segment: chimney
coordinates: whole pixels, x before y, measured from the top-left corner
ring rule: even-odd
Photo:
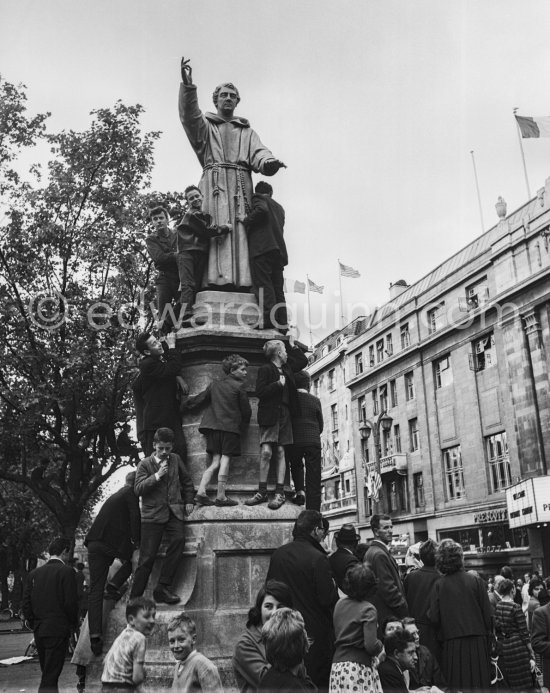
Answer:
[[[394,300],[406,290],[410,287],[405,280],[401,279],[394,283],[390,283],[389,292],[390,290],[390,300]]]

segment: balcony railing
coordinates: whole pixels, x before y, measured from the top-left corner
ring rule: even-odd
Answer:
[[[385,456],[380,459],[380,470],[381,474],[393,471],[404,474],[407,472],[407,453],[397,453]],[[367,465],[368,472],[374,472],[375,468],[374,463],[370,461]]]
[[[347,497],[325,501],[322,504],[321,511],[324,512],[345,508],[352,506],[356,506],[357,499],[355,495]]]

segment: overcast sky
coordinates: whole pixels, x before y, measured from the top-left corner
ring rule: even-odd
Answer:
[[[7,80],[27,84],[30,111],[52,111],[51,129],[85,129],[91,108],[110,106],[118,99],[145,106],[144,128],[164,133],[157,147],[153,184],[158,191],[180,189],[200,179],[200,167],[179,122],[177,108],[180,55],[190,56],[202,110],[214,110],[210,94],[219,82],[233,80],[242,94],[237,114],[248,118],[266,146],[289,166],[272,179],[275,197],[287,209],[286,236],[290,259],[287,276],[325,285],[325,294],[311,296],[314,321],[320,322],[323,301],[332,306],[339,284],[336,258],[360,271],[361,279],[342,279],[345,304],[375,306],[389,300],[388,284],[402,278],[412,284],[482,232],[470,151],[475,151],[486,230],[497,221],[494,205],[499,194],[507,200],[509,213],[528,200],[513,109],[527,116],[550,116],[550,93],[546,79],[550,72],[550,3],[546,0],[336,0],[92,0],[0,0],[0,71]],[[523,141],[532,196],[550,174],[550,139]],[[329,307],[327,320],[313,331],[315,341],[334,329],[339,310]],[[303,306],[304,296],[288,294],[289,301]]]

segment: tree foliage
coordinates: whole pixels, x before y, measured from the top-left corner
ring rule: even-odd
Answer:
[[[133,345],[140,318],[139,304],[152,298],[141,290],[150,283],[151,266],[145,250],[144,207],[148,201],[154,142],[160,133],[140,131],[141,106],[127,106],[118,101],[113,108],[94,109],[90,126],[83,132],[47,133],[45,126],[47,115],[27,116],[24,88],[0,81],[0,178],[3,182],[5,220],[0,227],[0,353],[3,367],[0,373],[0,477],[30,489],[43,502],[66,534],[72,538],[85,507],[122,463],[116,451],[115,426],[132,416],[128,386],[134,375]],[[52,152],[46,173],[33,165],[23,178],[16,170],[15,160],[19,148],[47,141]]]

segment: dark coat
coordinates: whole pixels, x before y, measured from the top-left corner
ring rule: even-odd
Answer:
[[[152,234],[146,238],[146,244],[148,252],[156,268],[161,274],[165,273],[177,276],[178,272],[176,259],[177,239],[177,234],[171,231],[166,237],[155,234],[157,233]]]
[[[139,546],[140,538],[140,514],[139,501],[132,486],[125,485],[106,500],[100,509],[88,533],[84,542],[87,547],[90,542],[98,541],[108,545],[115,552],[117,557],[124,560],[130,560],[134,549]]]
[[[266,427],[274,425],[278,421],[280,407],[282,403],[283,389],[278,383],[280,375],[276,366],[271,362],[261,366],[258,371],[256,385],[256,394],[259,400],[257,417],[258,425]],[[298,396],[293,374],[301,370],[307,366],[307,358],[299,347],[289,347],[287,344],[288,361],[280,368],[285,376],[289,394],[289,409],[292,417],[299,412]]]
[[[440,657],[440,646],[438,642],[436,630],[429,620],[427,614],[430,604],[431,595],[435,582],[439,579],[440,574],[435,567],[424,566],[416,570],[411,571],[407,576],[404,582],[404,588],[410,616],[414,617],[419,630],[420,640],[432,653],[438,661]]]
[[[436,686],[443,691],[447,688],[447,683],[443,675],[436,659],[427,647],[420,643],[417,649],[418,660],[415,668],[410,671],[410,690],[415,690],[423,686]]]
[[[377,609],[378,620],[380,627],[388,616],[394,616],[400,619],[408,615],[408,608],[398,566],[388,548],[379,541],[374,541],[365,554],[364,562],[374,573],[378,580],[377,590],[371,601]]]
[[[176,377],[181,374],[182,366],[181,356],[176,349],[168,349],[163,357],[148,355],[144,356],[139,363],[140,374],[134,383],[133,387],[136,404],[136,424],[138,436],[144,431],[154,431],[161,427],[168,427],[174,429],[182,424],[177,399],[178,389]]]
[[[298,391],[298,398],[299,412],[293,417],[292,424],[294,444],[300,446],[310,446],[321,447],[321,442],[320,438],[324,424],[320,399],[308,392]]]
[[[255,193],[252,198],[252,209],[244,221],[248,236],[249,257],[254,258],[274,250],[279,252],[282,266],[286,266],[288,262],[288,256],[284,236],[284,229],[285,215],[283,207],[267,194],[261,194]]]
[[[314,683],[308,677],[301,678],[293,674],[289,671],[281,671],[270,667],[262,678],[257,689],[258,693],[283,693],[306,692],[314,693],[318,690]]]
[[[353,565],[359,563],[359,559],[352,553],[343,548],[339,547],[333,554],[329,556],[329,561],[333,576],[339,589],[345,592],[343,585],[343,581],[348,568]]]
[[[384,693],[409,693],[402,671],[394,660],[390,658],[386,658],[383,662],[379,664],[378,671],[381,683]]]
[[[550,603],[547,604],[535,610],[533,614],[531,640],[533,649],[536,653],[541,655],[543,660],[543,678],[545,687],[550,687]]]
[[[194,488],[192,481],[181,459],[177,454],[171,453],[169,457],[168,472],[157,481],[155,474],[161,468],[154,455],[142,459],[137,468],[134,489],[136,494],[142,497],[142,523],[168,523],[171,511],[178,519],[183,520],[185,515],[185,505],[193,504]]]
[[[201,404],[208,403],[208,407],[204,413],[199,428],[201,433],[211,430],[230,432],[240,434],[243,427],[249,423],[251,416],[251,409],[244,383],[229,374],[218,380],[212,382],[204,392],[194,398],[189,398],[189,403],[192,408],[194,401]]]
[[[177,249],[178,253],[185,252],[208,252],[211,238],[220,236],[219,228],[212,223],[212,219],[209,214],[190,210],[185,213],[177,227]]]
[[[28,575],[23,597],[23,611],[25,618],[31,626],[36,636],[43,637],[68,637],[72,631],[78,627],[78,603],[77,584],[75,571],[60,560],[54,559],[35,569]]]
[[[441,576],[433,587],[428,615],[429,621],[439,629],[440,637],[442,641],[473,636],[488,636],[492,629],[492,613],[485,585],[481,579],[462,570],[453,573]]]
[[[295,540],[278,548],[272,555],[266,579],[280,580],[288,585],[293,596],[294,608],[302,614],[308,636],[318,644],[323,644],[332,659],[332,649],[334,638],[332,615],[333,609],[338,597],[337,589],[333,579],[327,555],[321,545],[310,536],[298,536]]]

